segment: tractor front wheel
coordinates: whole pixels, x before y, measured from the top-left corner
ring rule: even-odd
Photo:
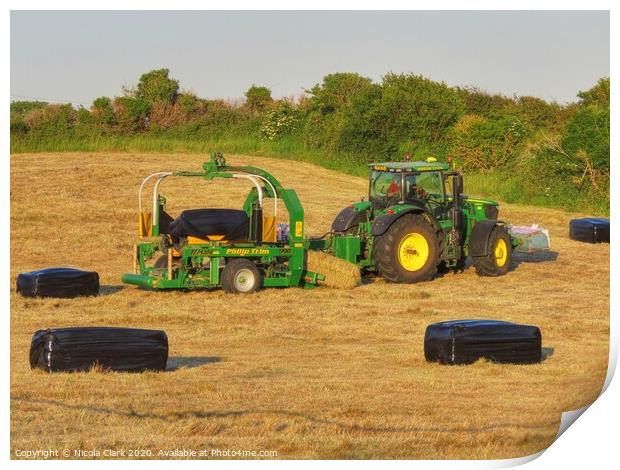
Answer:
[[[246,259],[234,259],[226,263],[221,276],[221,284],[224,291],[230,293],[250,293],[258,291],[262,286],[262,277],[256,265],[252,262]]]
[[[481,276],[490,276],[494,277],[506,274],[510,268],[512,260],[512,248],[511,239],[509,234],[505,227],[497,225],[490,234],[487,247],[487,256],[473,257],[473,263],[477,274]]]
[[[406,214],[395,221],[384,234],[376,238],[373,245],[373,259],[378,270],[382,277],[391,282],[404,283],[414,283],[429,280],[435,275],[437,271],[439,252],[438,240],[436,231],[424,216],[416,214]]]

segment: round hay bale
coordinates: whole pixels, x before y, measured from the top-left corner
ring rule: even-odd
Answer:
[[[307,256],[307,270],[322,274],[326,277],[322,284],[329,287],[341,289],[351,289],[361,285],[361,273],[359,267],[356,265],[321,251],[317,251],[309,250]]]
[[[569,226],[569,238],[573,240],[589,243],[610,243],[610,220],[605,218],[587,217],[589,218],[571,219]]]

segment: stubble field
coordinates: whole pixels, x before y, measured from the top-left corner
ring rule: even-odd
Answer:
[[[537,223],[550,230],[552,251],[548,256],[517,258],[513,271],[501,278],[480,278],[472,268],[422,284],[402,286],[371,278],[356,290],[314,289],[272,289],[241,297],[220,292],[153,292],[121,285],[119,276],[132,268],[131,252],[137,232],[137,188],[144,176],[158,170],[197,170],[208,155],[190,155],[57,153],[11,155],[11,290],[20,272],[51,266],[70,266],[99,271],[102,285],[100,297],[75,299],[28,299],[11,292],[11,450],[48,449],[91,450],[142,450],[139,456],[167,457],[159,452],[180,449],[208,450],[277,451],[277,458],[503,458],[529,455],[548,447],[557,433],[562,411],[579,408],[597,399],[607,371],[609,335],[609,245],[587,245],[567,239],[568,220],[579,215],[548,209],[502,204],[499,216],[516,224]],[[51,374],[29,370],[28,353],[32,333],[37,329],[72,326],[119,326],[164,329],[171,345],[167,372],[136,374],[109,373]],[[535,366],[499,365],[482,361],[470,366],[443,366],[424,362],[423,335],[428,323],[461,318],[491,318],[539,325],[547,359]],[[307,234],[324,234],[338,210],[367,193],[366,181],[304,163],[267,158],[235,156],[228,161],[255,165],[271,171],[284,185],[296,189],[305,208]],[[188,207],[239,207],[249,186],[242,183],[212,183],[178,178],[161,185],[172,215]]]

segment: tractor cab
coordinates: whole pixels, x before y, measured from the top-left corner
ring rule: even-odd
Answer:
[[[428,162],[397,162],[375,163],[370,165],[369,201],[373,204],[373,210],[381,212],[395,205],[400,204],[412,205],[431,212],[434,216],[438,217],[445,212],[448,199],[446,193],[446,174],[450,169],[447,164],[439,163],[430,158]]]

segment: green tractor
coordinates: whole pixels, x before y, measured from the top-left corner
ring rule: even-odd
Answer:
[[[452,170],[448,165],[430,158],[425,162],[391,162],[370,164],[369,198],[345,207],[333,222],[330,236],[310,241],[310,248],[325,251],[359,266],[366,271],[375,272],[390,282],[411,283],[429,280],[438,272],[463,269],[467,256],[471,257],[477,273],[483,276],[499,276],[507,273],[510,268],[513,248],[517,244],[510,236],[504,223],[498,219],[499,205],[496,201],[468,197],[462,194],[463,178],[460,172]]]

